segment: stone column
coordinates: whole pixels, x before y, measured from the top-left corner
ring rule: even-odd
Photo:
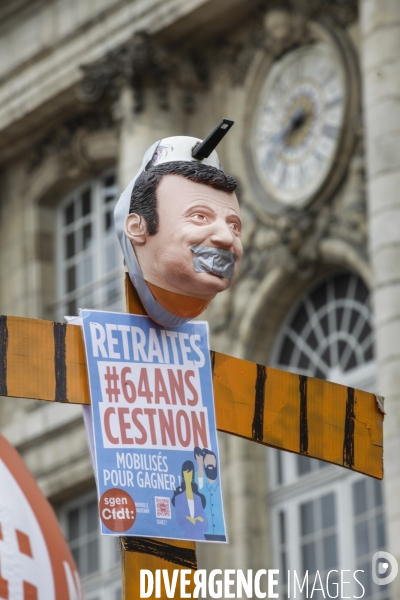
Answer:
[[[385,442],[385,496],[387,521],[388,549],[400,562],[400,4],[399,0],[360,0],[360,14],[362,69],[364,96],[364,117],[366,130],[370,247],[370,252],[373,274],[373,296],[374,302],[379,393],[386,397]],[[391,598],[400,598],[400,576],[392,583]]]
[[[156,141],[161,138],[176,135],[177,126],[171,125],[172,117],[169,112],[160,110],[157,105],[154,89],[146,90],[146,104],[141,112],[135,114],[133,106],[133,90],[127,86],[121,90],[120,105],[120,134],[118,170],[121,192],[137,172],[142,162],[146,150]]]

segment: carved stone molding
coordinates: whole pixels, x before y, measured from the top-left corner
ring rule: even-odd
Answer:
[[[264,17],[265,40],[263,45],[275,58],[279,58],[284,52],[302,43],[306,43],[311,40],[311,37],[307,22],[303,15],[283,8],[277,8],[267,12]]]
[[[308,19],[323,20],[328,18],[335,24],[344,27],[350,25],[358,19],[358,0],[291,0],[291,5]]]
[[[137,32],[129,42],[118,49],[110,52],[102,59],[96,63],[82,66],[84,77],[77,89],[78,97],[87,102],[96,102],[104,93],[108,95],[114,100],[117,96],[122,85],[127,84],[131,86],[134,92],[134,112],[141,112],[144,107],[144,89],[149,86],[156,90],[159,108],[165,110],[169,108],[169,97],[168,90],[171,85],[180,89],[181,93],[181,104],[184,111],[190,114],[194,109],[194,96],[195,92],[204,88],[207,80],[207,72],[204,61],[200,60],[194,53],[173,50],[158,44],[146,32]]]
[[[87,133],[107,129],[114,127],[114,120],[110,110],[102,110],[100,111],[91,111],[72,118],[59,125],[44,136],[35,147],[29,166],[29,173],[31,174],[39,169],[39,168],[47,158],[57,155],[62,163],[65,174],[69,177],[75,178],[84,167],[88,166],[90,159],[87,155],[84,142]]]
[[[350,25],[358,19],[358,0],[262,0],[262,5],[265,11],[279,9],[294,11],[301,15],[308,20],[323,20],[328,18],[335,24],[344,27]]]
[[[314,37],[310,23],[315,20],[331,27],[337,26],[343,27],[355,21],[358,15],[357,10],[357,2],[353,0],[297,0],[265,0],[259,6],[241,27],[230,36],[210,45],[203,59],[209,63],[211,73],[216,73],[221,66],[229,71],[231,83],[235,86],[242,86],[256,51],[263,50],[275,60],[289,50],[303,44],[313,41]]]

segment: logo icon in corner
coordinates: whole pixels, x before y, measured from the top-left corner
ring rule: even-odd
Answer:
[[[398,563],[395,557],[389,553],[384,551],[377,551],[372,558],[372,577],[375,584],[380,585],[386,585],[392,582],[396,577],[398,573]]]

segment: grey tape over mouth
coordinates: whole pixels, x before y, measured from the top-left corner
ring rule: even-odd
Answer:
[[[235,266],[238,256],[232,252],[212,247],[197,245],[191,245],[190,248],[193,253],[193,259],[194,267],[196,272],[202,272],[211,273],[230,280],[234,274]]]

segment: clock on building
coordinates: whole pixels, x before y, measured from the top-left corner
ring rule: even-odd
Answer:
[[[348,116],[349,88],[345,62],[339,52],[331,44],[321,40],[290,51],[274,63],[262,86],[253,123],[253,156],[257,175],[268,196],[286,206],[302,207],[317,197],[325,185],[337,161],[346,132],[346,121]]]

